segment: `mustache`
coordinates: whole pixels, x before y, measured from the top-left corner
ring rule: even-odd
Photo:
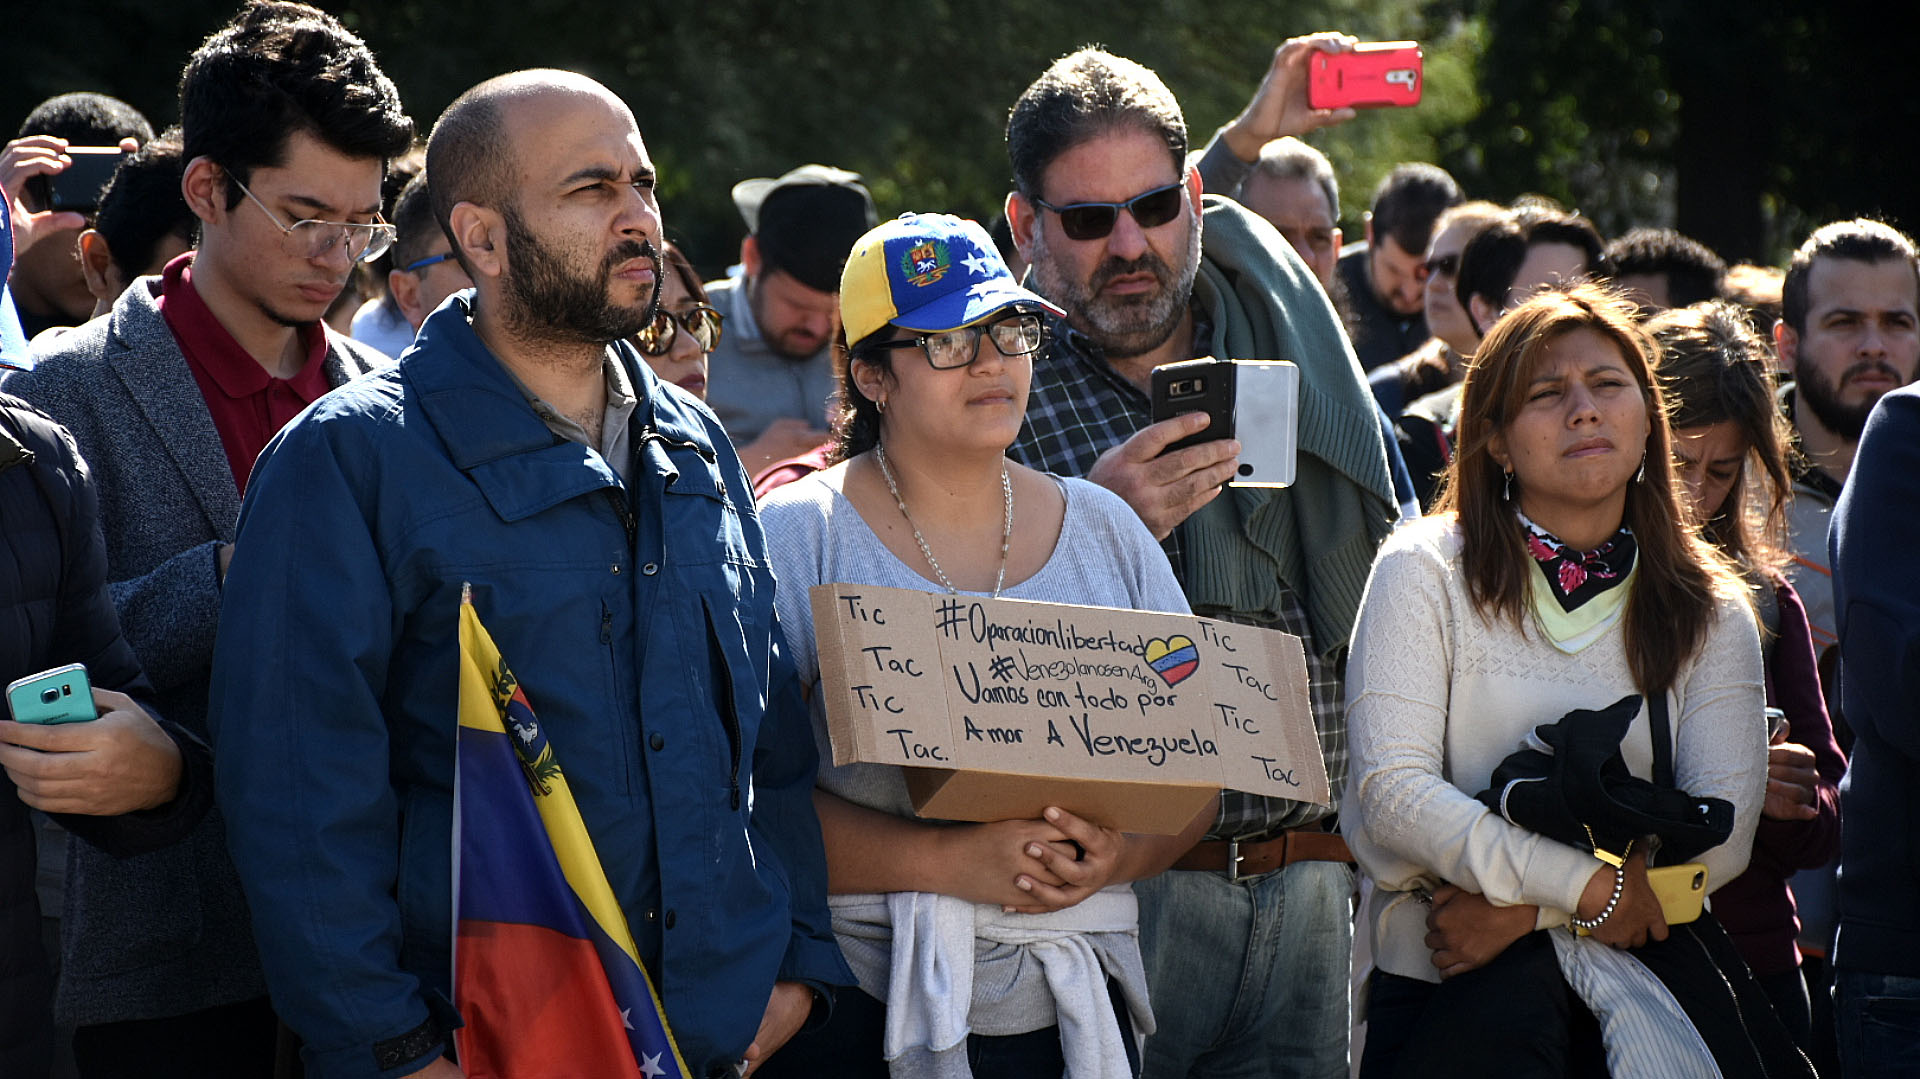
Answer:
[[[640,241],[626,240],[607,253],[603,268],[610,269],[617,265],[638,259],[646,259],[653,264],[655,277],[657,281],[663,268],[662,256],[650,241]]]
[[[1901,384],[1906,381],[1891,365],[1879,360],[1864,360],[1849,367],[1841,374],[1840,381],[1844,383],[1864,375],[1873,374],[1885,377]]]
[[[1143,272],[1151,274],[1163,287],[1170,281],[1170,273],[1164,261],[1150,251],[1133,260],[1111,258],[1102,263],[1091,276],[1089,282],[1090,291],[1097,293],[1117,277]]]

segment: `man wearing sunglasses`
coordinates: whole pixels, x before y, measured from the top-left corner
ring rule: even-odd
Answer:
[[[108,314],[51,341],[31,372],[12,376],[6,388],[50,413],[72,432],[97,482],[111,589],[125,634],[155,685],[159,712],[204,737],[213,645],[243,490],[259,450],[303,407],[384,358],[334,333],[320,321],[358,262],[381,253],[393,236],[377,214],[386,160],[407,150],[414,131],[395,90],[363,42],[322,11],[296,3],[250,4],[194,51],[182,77],[183,196],[199,223],[199,247],[125,290]],[[217,807],[186,841],[125,864],[83,843],[72,846],[62,979],[56,1012],[78,1028],[74,1046],[82,1075],[267,1075],[273,1068],[276,1025]]]
[[[1336,798],[1344,779],[1346,755],[1339,666],[1374,550],[1396,517],[1382,423],[1325,292],[1270,226],[1230,199],[1203,199],[1197,172],[1185,169],[1186,129],[1178,104],[1156,74],[1131,61],[1089,48],[1058,61],[1025,91],[1011,112],[1007,135],[1017,189],[1006,200],[1012,233],[1031,267],[1028,285],[1067,312],[1036,359],[1026,425],[1010,454],[1026,465],[1100,482],[1125,498],[1163,543],[1196,614],[1284,630],[1303,639],[1308,659],[1310,704]],[[1161,876],[1138,882],[1142,943],[1157,1027],[1145,1046],[1145,1076],[1347,1075],[1351,870],[1328,807],[1223,790],[1221,812],[1205,838]],[[1147,391],[1153,366],[1202,356],[1291,360],[1301,368],[1301,423],[1296,484],[1289,489],[1220,488],[1234,472],[1237,441],[1212,441],[1168,452],[1169,444],[1206,426],[1198,412],[1154,424]]]

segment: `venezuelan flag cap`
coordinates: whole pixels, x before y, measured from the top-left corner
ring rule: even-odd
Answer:
[[[1018,284],[982,225],[950,215],[906,213],[873,229],[856,241],[843,271],[840,292],[841,314],[847,341],[856,344],[890,323],[918,332],[937,333],[972,325],[1013,306],[1025,306],[1064,316],[1059,308]]]

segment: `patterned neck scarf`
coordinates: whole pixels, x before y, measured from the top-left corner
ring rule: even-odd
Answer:
[[[1526,531],[1525,538],[1528,552],[1538,565],[1555,598],[1563,610],[1570,612],[1625,580],[1635,561],[1637,546],[1631,531],[1623,524],[1613,537],[1592,550],[1584,552],[1575,550],[1516,510],[1516,514]]]

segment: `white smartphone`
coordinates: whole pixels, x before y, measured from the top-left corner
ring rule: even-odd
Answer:
[[[1209,413],[1210,425],[1198,434],[1170,445],[1169,450],[1222,438],[1238,438],[1243,448],[1229,486],[1286,487],[1295,481],[1299,377],[1298,367],[1289,361],[1219,360],[1209,358],[1157,366],[1151,374],[1151,415],[1155,422],[1195,410]]]

